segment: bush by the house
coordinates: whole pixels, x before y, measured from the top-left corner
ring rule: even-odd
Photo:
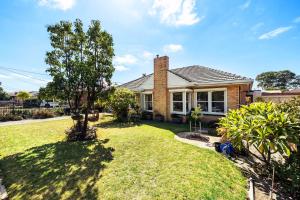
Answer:
[[[299,140],[299,121],[294,116],[282,111],[276,104],[260,102],[248,105],[236,110],[232,110],[223,118],[219,122],[220,127],[218,130],[221,135],[232,142],[234,146],[240,149],[244,147],[243,140],[247,143],[246,147],[253,145],[261,155],[261,161],[269,166],[271,161],[271,155],[276,152],[277,152],[284,156],[289,156],[291,153],[291,144],[298,144]]]
[[[135,104],[135,96],[133,92],[128,89],[124,88],[117,88],[114,92],[110,97],[109,104],[112,110],[115,117],[120,121],[125,121],[129,118],[128,117],[129,108],[134,106]]]
[[[52,110],[48,109],[40,109],[42,110],[37,110],[33,112],[33,118],[36,119],[40,119],[51,118],[55,116],[54,112]]]

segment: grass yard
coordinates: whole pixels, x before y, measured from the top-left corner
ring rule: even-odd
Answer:
[[[0,166],[9,195],[11,199],[130,199],[242,199],[246,199],[246,180],[238,169],[229,161],[221,155],[212,151],[181,143],[173,139],[174,133],[185,130],[185,126],[172,124],[151,122],[138,125],[124,125],[113,123],[107,118],[99,125],[98,134],[99,140],[95,141],[69,143],[64,141],[64,130],[72,124],[71,120],[54,121],[4,127],[0,127]]]

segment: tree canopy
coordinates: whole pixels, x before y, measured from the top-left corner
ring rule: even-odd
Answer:
[[[9,96],[0,85],[0,100],[9,100]]]
[[[300,78],[299,74],[298,76],[294,73],[288,70],[285,70],[281,71],[271,71],[262,73],[258,75],[257,74],[256,81],[258,81],[258,86],[268,90],[269,89],[278,89],[282,90],[296,88],[300,86]]]
[[[17,96],[17,98],[21,99],[23,101],[30,98],[31,95],[27,92],[25,91],[21,91],[19,92],[18,92],[16,96]]]
[[[83,110],[81,109],[83,104],[85,104],[83,125],[81,127],[81,117],[77,117],[77,131],[80,132],[79,139],[83,139],[86,137],[86,133],[88,122],[88,115],[92,108],[97,97],[106,91],[111,84],[111,80],[114,70],[112,63],[112,59],[114,55],[113,42],[112,36],[101,28],[100,20],[92,20],[87,31],[84,31],[83,24],[78,18],[74,23],[66,21],[61,21],[57,24],[48,26],[47,30],[50,35],[50,41],[52,48],[52,50],[46,53],[46,63],[50,66],[47,70],[53,78],[53,81],[47,86],[48,88],[44,93],[52,95],[54,94],[67,101],[73,114],[78,116]]]

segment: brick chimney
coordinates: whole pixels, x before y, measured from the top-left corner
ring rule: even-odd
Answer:
[[[168,120],[169,102],[168,104],[169,99],[168,88],[168,81],[167,77],[169,66],[169,57],[167,56],[159,57],[159,55],[157,55],[157,56],[154,60],[154,87],[153,94],[154,112],[154,116],[158,114],[164,116],[164,120]]]

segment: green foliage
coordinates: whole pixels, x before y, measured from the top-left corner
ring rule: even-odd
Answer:
[[[1,86],[0,87],[0,100],[9,100],[9,95],[5,92]]]
[[[285,70],[281,71],[275,71],[265,72],[258,75],[257,74],[256,81],[258,81],[258,86],[263,88],[264,89],[279,89],[283,90],[291,88],[296,88],[300,86],[300,76],[296,76],[296,74],[288,70]]]
[[[16,96],[17,96],[17,98],[21,99],[22,101],[26,101],[25,100],[30,98],[31,96],[28,92],[24,91],[19,91],[21,92],[18,92]]]
[[[6,114],[0,114],[0,121],[4,122],[7,121],[18,121],[23,119],[22,116],[14,114],[8,113],[4,113]]]
[[[300,154],[298,153],[293,153],[286,161],[286,162],[279,165],[275,168],[277,169],[276,174],[277,175],[279,180],[281,180],[281,185],[284,187],[285,191],[293,195],[293,199],[300,199]]]
[[[191,116],[194,121],[198,121],[202,115],[202,111],[201,107],[195,107],[193,111],[191,112]]]
[[[45,61],[51,67],[47,70],[53,78],[53,80],[50,84],[48,89],[42,89],[42,94],[49,95],[58,94],[59,98],[67,101],[73,114],[79,114],[81,105],[85,102],[84,119],[84,124],[82,127],[82,138],[85,138],[88,124],[88,114],[92,108],[98,96],[103,94],[109,88],[114,70],[112,63],[112,59],[114,55],[113,42],[112,36],[104,30],[103,31],[99,20],[92,20],[87,31],[83,31],[83,23],[78,18],[74,23],[62,21],[54,25],[48,26],[47,31],[49,32],[51,41],[52,51],[47,52]]]
[[[291,143],[297,144],[299,141],[299,121],[294,117],[288,113],[282,111],[276,104],[260,102],[261,103],[254,103],[236,110],[230,110],[224,118],[221,118],[219,123],[220,127],[217,131],[233,143],[235,147],[242,148],[243,146],[243,140],[252,145],[259,151],[262,156],[263,160],[266,164],[270,164],[271,154],[278,152],[283,155],[289,156],[291,152]]]
[[[296,97],[295,96],[292,100],[285,102],[279,104],[278,108],[283,112],[289,113],[289,115],[292,115],[295,119],[300,120],[300,96]]]
[[[134,93],[130,90],[126,88],[117,88],[114,93],[110,96],[110,99],[109,104],[115,116],[118,120],[123,120],[121,121],[127,120],[128,116],[128,112],[130,107],[134,107],[135,105],[135,97]]]

